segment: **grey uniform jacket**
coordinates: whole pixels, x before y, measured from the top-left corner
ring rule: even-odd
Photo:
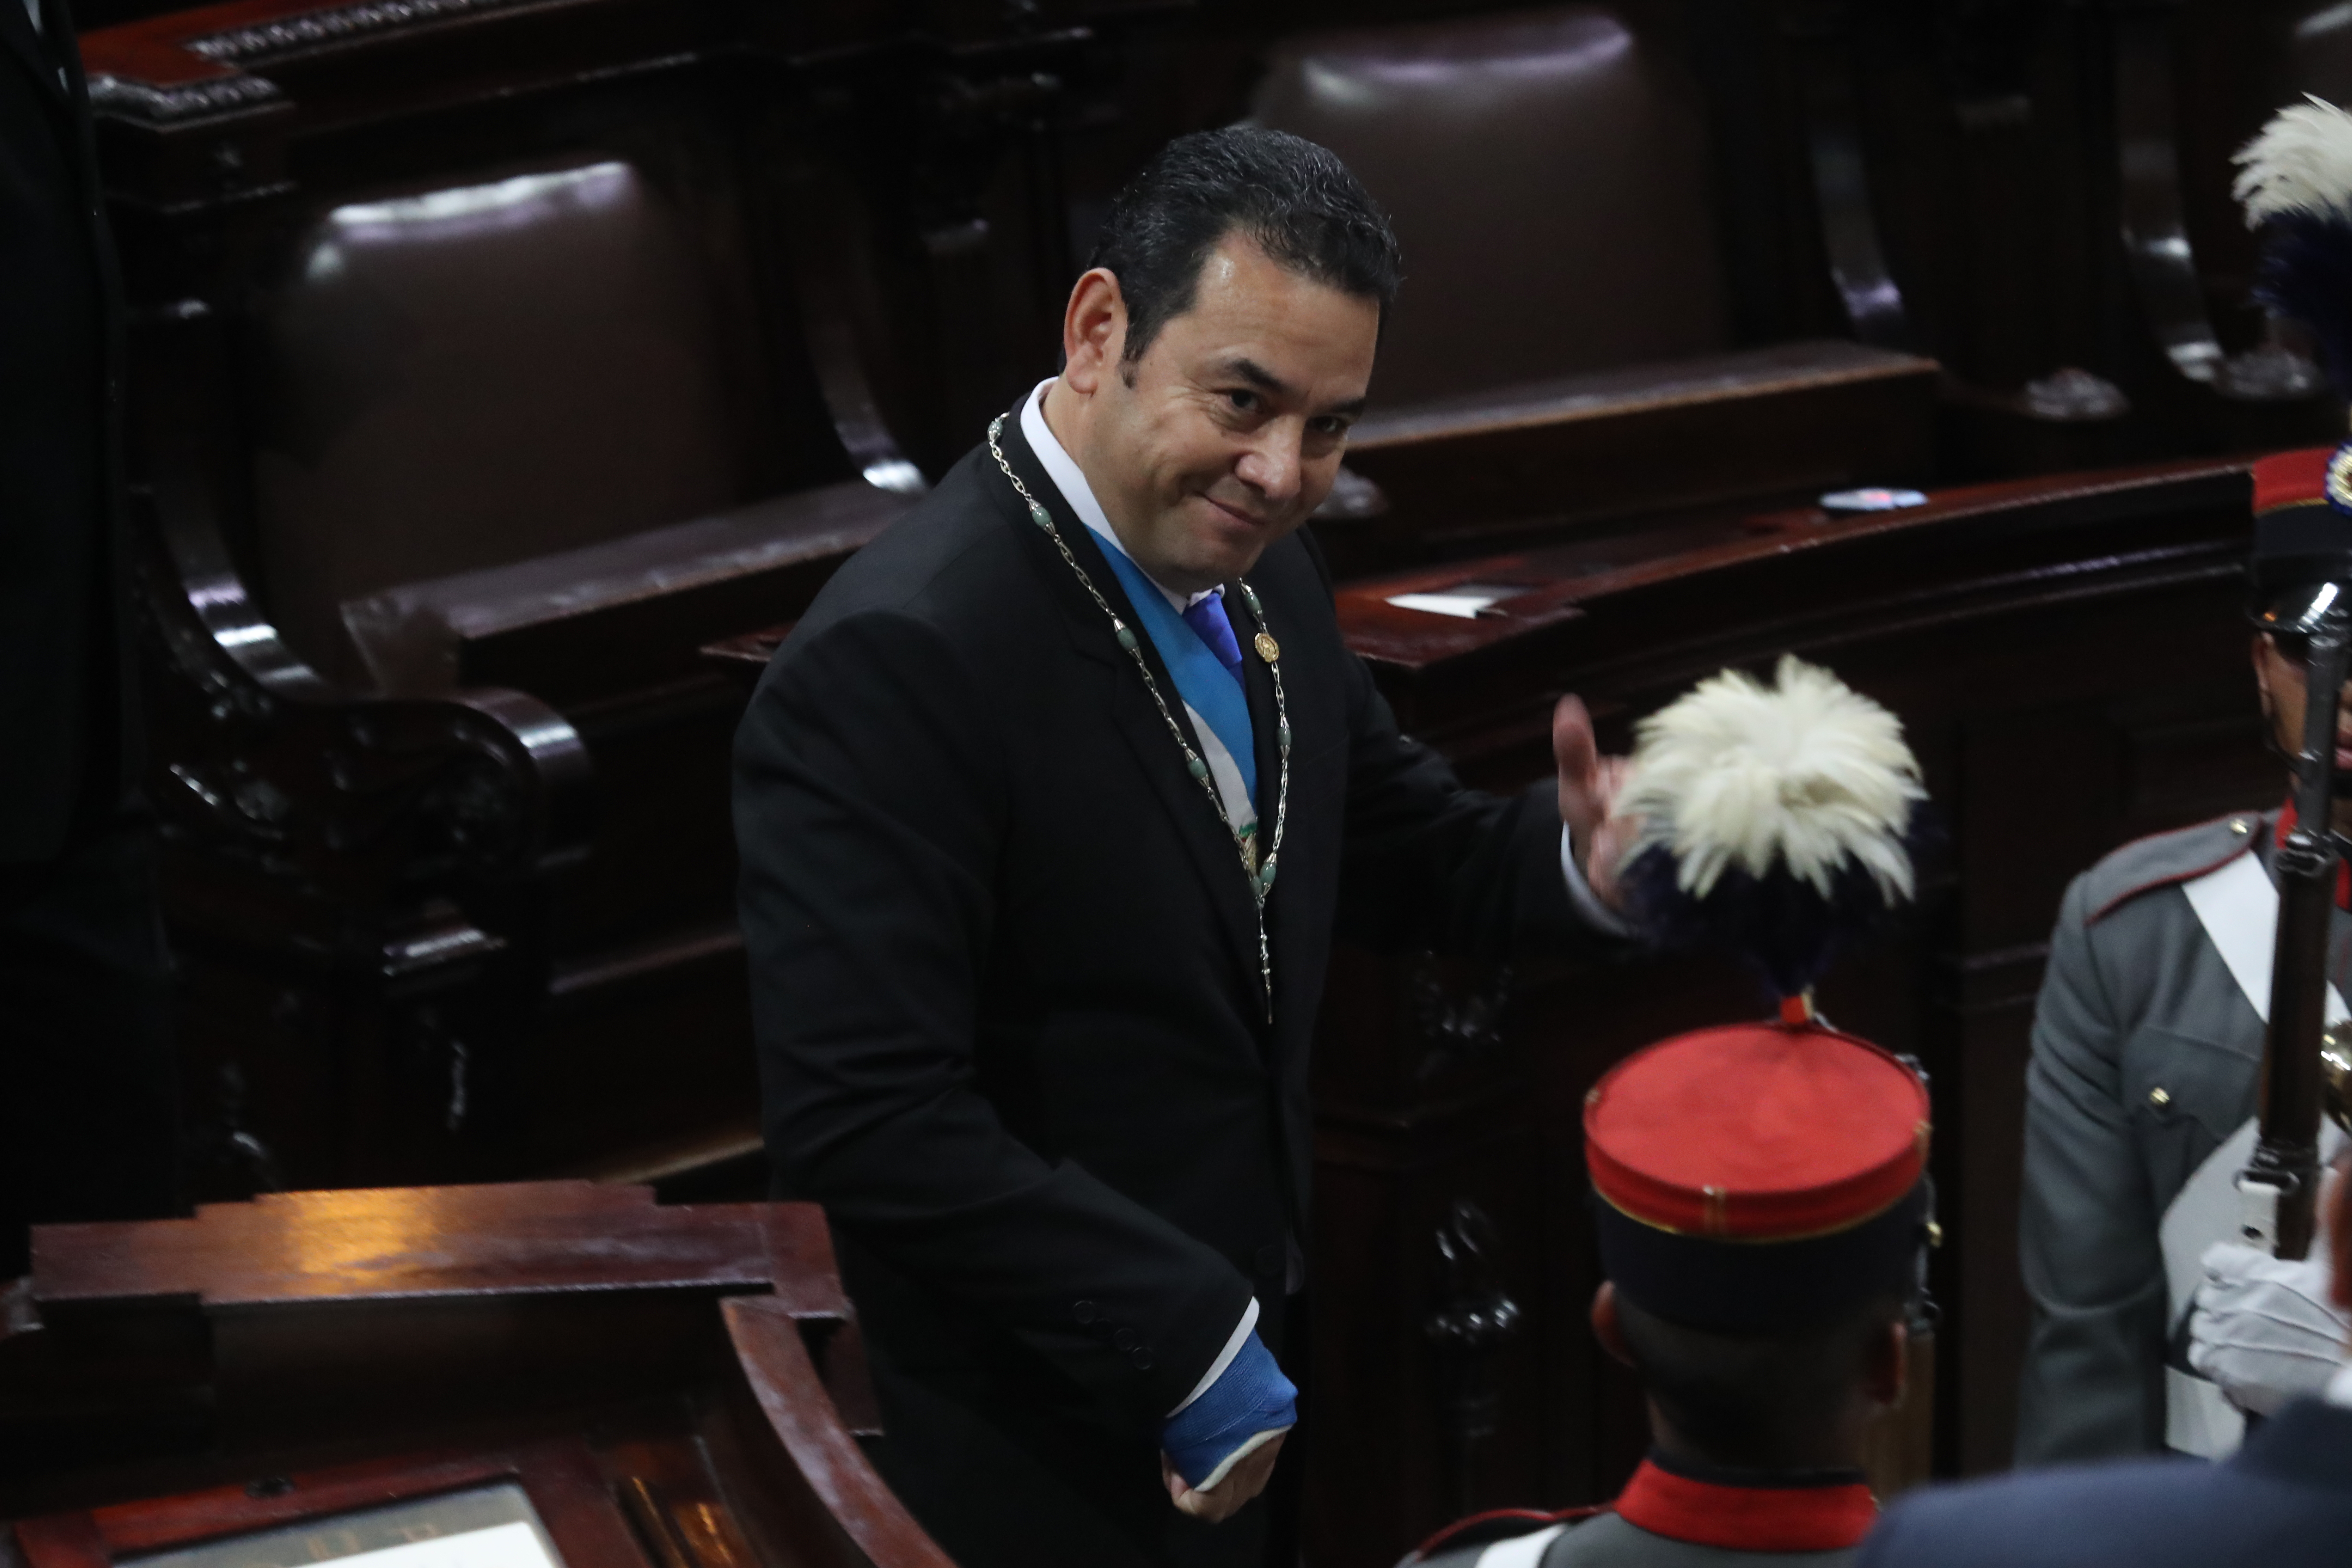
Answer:
[[[1678,1541],[1640,1528],[1614,1513],[1603,1512],[1565,1529],[1543,1549],[1539,1568],[1733,1568],[1741,1564],[1769,1565],[1772,1568],[1847,1568],[1858,1556],[1859,1547],[1814,1552],[1752,1552]],[[1493,1543],[1479,1543],[1441,1552],[1416,1564],[1414,1568],[1475,1568]]]
[[[2158,1227],[2168,1205],[2210,1153],[2253,1114],[2264,1026],[2205,932],[2181,886],[2252,848],[2268,870],[2276,816],[2248,812],[2126,844],[2073,881],[2063,900],[2035,1014],[2028,1075],[2020,1259],[2034,1317],[2022,1370],[2016,1462],[2026,1465],[2161,1450],[2167,1428],[2162,1366],[2170,1326]],[[2332,934],[2331,973],[2343,989],[2352,952],[2352,921],[2338,911]]]

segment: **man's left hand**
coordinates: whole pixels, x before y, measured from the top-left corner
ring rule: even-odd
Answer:
[[[1579,697],[1572,694],[1563,697],[1556,706],[1552,731],[1558,773],[1559,812],[1592,892],[1612,910],[1622,910],[1622,891],[1617,878],[1618,866],[1639,825],[1614,814],[1614,804],[1628,769],[1629,758],[1601,754],[1589,712]]]
[[[1234,1461],[1229,1470],[1204,1491],[1189,1487],[1164,1451],[1160,1457],[1163,1478],[1172,1501],[1181,1511],[1212,1523],[1222,1522],[1264,1489],[1271,1476],[1287,1431],[1260,1435],[1266,1439]]]

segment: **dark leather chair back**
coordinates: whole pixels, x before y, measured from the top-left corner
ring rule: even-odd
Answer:
[[[719,279],[679,211],[628,161],[578,154],[561,163],[488,171],[338,204],[299,237],[282,279],[257,315],[260,380],[255,524],[270,609],[294,648],[331,675],[364,681],[340,617],[343,603],[404,583],[510,563],[709,513],[742,499],[747,462],[732,341]]]
[[[1585,371],[1722,350],[1730,341],[1704,107],[1687,74],[1630,23],[1630,7],[1571,6],[1300,37],[1276,50],[1255,103],[1254,119],[1332,147],[1391,211],[1404,249],[1407,279],[1381,351],[1376,393],[1384,406]]]

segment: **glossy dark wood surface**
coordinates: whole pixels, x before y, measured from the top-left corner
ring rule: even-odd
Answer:
[[[734,1205],[661,1208],[644,1186],[574,1182],[461,1187],[265,1194],[249,1203],[202,1205],[192,1219],[149,1222],[132,1236],[113,1226],[54,1226],[37,1231],[33,1298],[46,1307],[116,1299],[189,1296],[206,1308],[306,1300],[415,1300],[510,1292],[782,1289],[800,1311],[845,1317],[822,1216],[809,1205]]]
[[[145,1552],[504,1481],[520,1484],[569,1568],[791,1568],[804,1563],[945,1568],[947,1560],[888,1493],[855,1439],[877,1429],[853,1311],[842,1294],[822,1215],[802,1205],[656,1205],[646,1188],[559,1183],[274,1194],[252,1205],[207,1205],[190,1220],[37,1228],[34,1273],[8,1289],[0,1356],[0,1509],[29,1568],[100,1568]]]

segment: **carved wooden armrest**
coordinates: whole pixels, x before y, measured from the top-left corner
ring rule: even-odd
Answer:
[[[595,814],[590,759],[574,728],[550,705],[522,691],[483,687],[402,700],[352,692],[326,680],[285,644],[209,530],[153,518],[133,533],[143,628],[154,651],[146,696],[155,795],[166,834],[331,899],[374,900],[450,882],[499,882],[543,874],[584,854]]]

